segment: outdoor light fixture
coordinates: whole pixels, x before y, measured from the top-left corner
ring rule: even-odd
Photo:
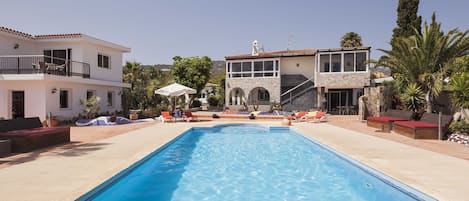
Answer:
[[[52,88],[51,93],[54,94],[55,94],[57,90],[54,86],[54,88]]]

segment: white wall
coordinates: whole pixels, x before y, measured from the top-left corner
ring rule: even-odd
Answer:
[[[89,63],[91,66],[91,78],[94,79],[104,80],[111,81],[115,81],[122,82],[122,63],[123,65],[122,56],[122,52],[109,48],[102,46],[90,44],[84,44],[83,55],[83,61]],[[98,53],[100,53],[110,57],[111,63],[109,69],[105,68],[98,67],[97,59]]]
[[[306,78],[310,78],[314,76],[315,68],[315,57],[313,56],[304,56],[302,57],[282,57],[280,60],[281,64],[281,68],[280,71],[282,75],[285,74],[303,74]]]
[[[100,113],[108,111],[109,112],[122,111],[121,100],[121,96],[119,95],[120,87],[115,87],[95,85],[88,85],[66,82],[55,81],[33,80],[10,81],[2,80],[0,82],[0,117],[7,118],[11,118],[11,91],[24,91],[25,95],[25,117],[40,117],[41,121],[45,119],[46,115],[50,112],[60,120],[67,119],[77,116],[81,113],[83,114],[83,110],[84,106],[80,104],[80,99],[85,100],[87,90],[95,90],[97,96],[101,97],[100,105]],[[60,89],[70,89],[70,98],[71,100],[69,109],[60,109]],[[114,92],[113,106],[107,106],[107,94],[108,90]],[[55,93],[51,93],[53,88],[57,89]]]
[[[46,86],[46,94],[47,104],[46,108],[47,112],[51,112],[53,116],[57,116],[59,120],[66,119],[77,116],[80,114],[84,114],[83,110],[85,106],[80,104],[80,100],[85,100],[87,91],[92,90],[96,92],[96,96],[100,97],[101,99],[99,103],[100,109],[99,113],[122,111],[121,100],[121,96],[119,95],[120,87],[115,87],[95,85],[81,84],[65,82],[53,81],[46,81],[45,88]],[[62,89],[69,90],[69,94],[71,101],[68,109],[60,109],[60,90]],[[107,92],[110,91],[114,93],[113,106],[107,106]],[[54,87],[57,90],[56,93],[50,93]]]
[[[42,52],[38,49],[37,44],[32,41],[18,37],[12,36],[2,32],[0,32],[0,55],[33,55],[42,54]],[[20,46],[16,49],[14,49],[15,44],[17,44]]]
[[[13,81],[6,81],[2,80],[0,83],[0,117],[8,118],[12,118],[11,110],[11,106],[12,102],[11,97],[11,91],[24,91],[25,117],[40,117],[42,121],[45,119],[46,113],[45,107],[46,103],[45,93],[46,89],[42,81],[29,80]]]

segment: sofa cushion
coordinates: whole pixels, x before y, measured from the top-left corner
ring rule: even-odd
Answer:
[[[401,126],[415,129],[416,128],[438,128],[438,125],[436,124],[423,121],[397,121],[399,122],[395,122],[394,125],[398,125]]]
[[[368,117],[367,121],[368,120],[375,121],[383,122],[387,122],[402,121],[407,121],[407,119],[400,118],[394,117],[385,116],[381,116],[379,117]]]
[[[25,137],[36,135],[40,135],[54,133],[68,131],[69,133],[70,127],[52,127],[48,128],[46,127],[42,127],[40,128],[36,128],[24,130],[17,130],[0,133],[0,137],[6,138]]]

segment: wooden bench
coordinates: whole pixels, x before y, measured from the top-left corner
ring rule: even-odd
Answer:
[[[439,139],[438,130],[438,114],[424,113],[420,121],[400,121],[394,123],[394,132],[401,135],[416,139]],[[448,130],[449,125],[452,120],[452,116],[448,115],[442,115],[441,126],[443,136]]]
[[[393,129],[393,126],[394,122],[399,121],[408,121],[412,119],[412,117],[413,113],[409,111],[399,110],[387,110],[387,111],[383,113],[378,117],[368,117],[367,122],[367,126],[377,128],[381,130],[383,132],[391,132],[389,131]]]
[[[38,117],[34,117],[32,118],[22,118],[7,120],[0,120],[0,138],[10,139],[12,143],[12,152],[20,153],[23,152],[28,152],[37,149],[53,145],[70,142],[70,127],[58,127],[44,128],[41,123]]]

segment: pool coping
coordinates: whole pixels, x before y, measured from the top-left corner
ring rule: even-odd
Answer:
[[[417,200],[424,201],[438,201],[438,200],[429,195],[426,194],[400,181],[365,164],[359,161],[354,159],[339,151],[310,137],[303,134],[297,130],[289,129],[292,133],[301,137],[310,142],[322,147],[323,148],[333,154],[351,164],[380,180],[385,183],[408,195]]]

